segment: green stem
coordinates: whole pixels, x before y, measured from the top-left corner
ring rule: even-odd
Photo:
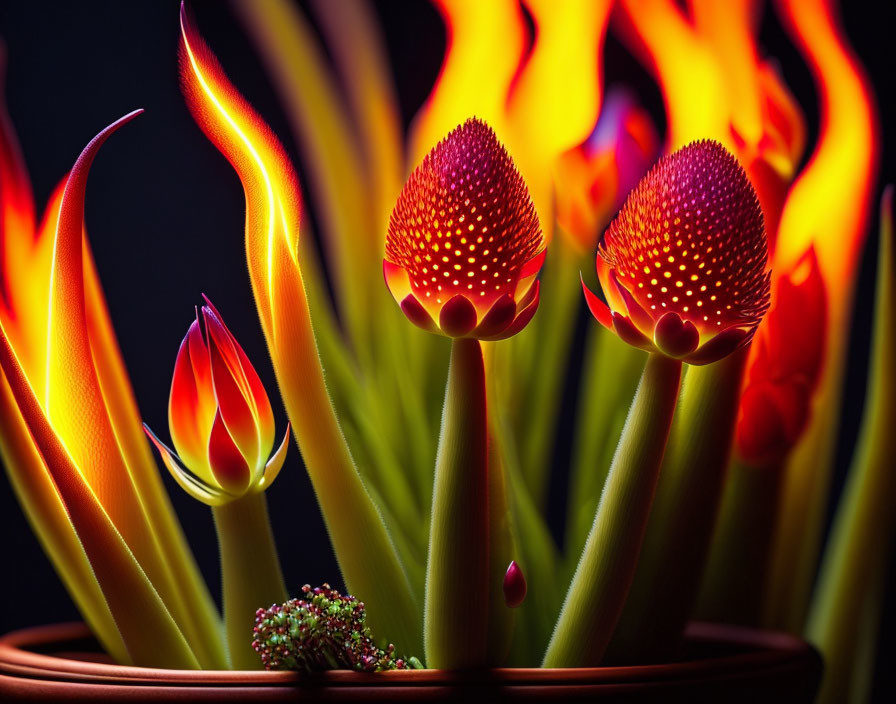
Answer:
[[[520,337],[519,342],[535,348],[522,359],[528,363],[524,373],[518,373],[514,378],[529,380],[528,388],[519,407],[517,426],[522,447],[520,454],[524,476],[537,506],[541,507],[545,504],[551,465],[550,458],[556,436],[558,410],[564,389],[564,383],[569,366],[570,348],[575,331],[576,316],[582,303],[582,295],[577,273],[583,265],[583,259],[567,242],[567,237],[560,237],[548,258],[543,278],[542,309],[534,322],[536,327],[529,338]]]
[[[760,619],[763,595],[768,574],[770,551],[777,520],[783,473],[783,466],[750,466],[736,460],[729,469],[718,521],[696,607],[697,618],[757,627]]]
[[[825,552],[811,609],[807,633],[824,657],[826,666],[819,703],[847,701],[856,673],[868,664],[857,662],[857,653],[869,653],[874,646],[861,641],[862,635],[874,637],[873,629],[862,629],[865,613],[876,608],[867,602],[881,598],[880,584],[892,547],[896,522],[893,506],[896,501],[896,474],[893,470],[893,459],[896,455],[896,434],[893,430],[896,419],[896,335],[893,322],[896,315],[896,261],[894,257],[891,211],[893,191],[891,186],[885,193],[881,217],[882,224],[878,273],[877,301],[869,378],[862,427],[845,488],[837,510],[828,546]]]
[[[543,667],[594,667],[600,662],[622,610],[635,570],[673,417],[681,375],[681,362],[655,353],[649,356],[612,464],[594,522],[543,661]]]
[[[251,647],[252,635],[256,610],[285,602],[288,596],[284,582],[269,520],[265,493],[253,493],[212,509],[218,537],[221,560],[225,630],[232,668],[243,670],[262,669],[261,660]]]
[[[644,352],[625,343],[612,332],[599,325],[590,325],[588,331],[582,381],[576,415],[576,431],[574,439],[565,543],[567,555],[574,560],[580,555],[594,518],[609,467],[625,421],[627,401],[634,396],[644,361]],[[567,569],[570,577],[576,565],[573,561]]]
[[[742,376],[749,348],[744,347],[714,364],[688,368],[683,382],[680,402],[677,409],[635,577],[621,618],[608,651],[610,661],[639,662],[666,658],[677,646],[696,598],[719,506],[736,419]]]
[[[488,592],[489,596],[488,631],[488,650],[489,664],[498,667],[503,666],[508,656],[514,631],[516,611],[506,605],[503,588],[504,577],[511,560],[519,560],[519,549],[510,512],[507,479],[503,459],[490,436],[488,455],[489,564]]]
[[[509,511],[510,530],[514,538],[513,547],[519,552],[513,557],[521,568],[527,583],[527,595],[522,605],[516,609],[514,629],[507,665],[515,667],[533,667],[537,665],[546,645],[560,607],[558,591],[556,587],[557,576],[558,550],[542,514],[537,509],[522,478],[515,443],[513,442],[505,405],[496,401],[499,397],[494,387],[497,375],[492,371],[504,368],[505,357],[496,360],[495,353],[508,347],[503,344],[498,348],[491,347],[489,374],[490,406],[489,416],[492,444],[489,451],[496,455],[503,471]],[[490,512],[494,520],[497,513],[495,506],[490,501]],[[496,480],[490,477],[491,487]]]
[[[452,346],[442,426],[435,470],[424,614],[424,644],[427,667],[449,669],[487,665],[489,556],[488,467],[486,391],[482,351],[478,340],[454,339]]]

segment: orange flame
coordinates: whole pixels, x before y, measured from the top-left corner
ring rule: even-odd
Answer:
[[[85,148],[68,178],[54,192],[41,225],[35,233],[30,191],[10,126],[4,119],[0,165],[3,218],[3,301],[0,310],[3,401],[0,446],[23,505],[76,600],[110,651],[121,660],[172,666],[224,666],[227,657],[212,636],[217,627],[213,607],[172,512],[146,442],[139,434],[139,415],[114,336],[100,285],[83,230],[83,211],[88,171],[97,151],[110,134],[137,115],[137,111],[108,126]]]
[[[426,103],[415,119],[409,139],[409,158],[415,165],[454,127],[473,115],[488,123],[502,142],[507,143],[506,103],[511,83],[523,58],[528,37],[521,8],[516,0],[495,0],[491,2],[468,2],[464,0],[433,0],[446,25],[447,43],[445,55],[438,79]]]
[[[412,130],[410,155],[417,164],[439,139],[472,114],[486,121],[509,150],[529,188],[548,242],[553,228],[553,169],[559,155],[585,141],[596,121],[601,101],[601,49],[612,3],[607,0],[572,0],[562,3],[538,0],[524,2],[535,24],[535,37],[530,39],[519,3],[514,0],[471,2],[463,0],[435,0],[448,30],[448,46],[439,79]]]
[[[820,98],[821,128],[812,156],[790,190],[781,217],[773,266],[780,271],[790,271],[810,247],[814,248],[827,295],[827,317],[820,379],[810,407],[810,423],[790,455],[782,498],[782,525],[773,560],[769,583],[779,585],[766,606],[767,624],[801,629],[816,563],[834,449],[854,283],[873,196],[879,153],[879,136],[875,98],[864,71],[844,36],[831,0],[795,0],[776,3],[786,29],[812,70]]]
[[[732,151],[747,171],[760,198],[771,239],[774,235],[783,198],[803,150],[805,129],[801,112],[771,62],[760,58],[756,40],[758,4],[755,0],[737,0],[721,3],[710,0],[692,0],[687,11],[672,0],[622,0],[617,25],[624,39],[654,72],[663,92],[669,124],[667,148],[673,150],[696,139],[714,138]]]
[[[571,237],[576,249],[583,252],[593,251],[608,219],[617,211],[626,196],[655,161],[658,150],[658,138],[650,117],[625,90],[610,89],[593,132],[584,142],[560,155],[556,163],[554,175],[554,188],[557,223],[562,232]]]

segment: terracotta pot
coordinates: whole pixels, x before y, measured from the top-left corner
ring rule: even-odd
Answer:
[[[441,701],[462,697],[492,701],[592,701],[596,699],[647,702],[812,702],[821,674],[821,659],[808,644],[786,635],[712,624],[691,623],[686,637],[685,656],[678,662],[657,665],[574,669],[498,669],[475,673],[428,670],[374,674],[334,671],[311,676],[285,672],[186,671],[117,666],[101,653],[85,625],[73,623],[37,627],[14,632],[0,638],[0,701],[66,702],[281,701],[325,699],[329,701]]]

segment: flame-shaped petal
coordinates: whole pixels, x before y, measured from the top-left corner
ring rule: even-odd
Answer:
[[[736,436],[738,452],[746,461],[764,463],[782,459],[798,439],[809,419],[810,401],[821,373],[827,324],[827,298],[814,246],[810,248],[794,268],[777,279],[773,305],[754,341],[741,403]]]
[[[648,114],[627,91],[618,88],[610,90],[603,104],[599,118],[591,134],[584,142],[562,154],[558,159],[554,171],[554,188],[557,222],[562,232],[572,238],[574,246],[583,253],[593,251],[605,224],[621,205],[625,197],[658,156],[659,138]]]
[[[204,481],[214,486],[216,481],[206,470],[207,441],[215,415],[216,409],[208,359],[208,352],[202,337],[199,322],[194,320],[178,351],[169,399],[168,410],[172,441],[187,465],[193,468]]]
[[[220,420],[226,428],[226,433],[235,444],[245,463],[249,466],[263,465],[273,442],[273,437],[267,448],[262,448],[259,442],[260,431],[247,381],[232,341],[224,332],[216,316],[203,307],[203,315],[208,333],[208,343],[215,397],[218,405],[218,415],[215,419],[215,424]],[[260,457],[261,452],[265,452],[265,457]]]
[[[171,509],[146,440],[141,431],[139,415],[109,317],[93,258],[82,227],[88,169],[99,147],[112,132],[138,114],[133,112],[101,132],[82,153],[71,172],[53,192],[40,224],[35,231],[28,180],[4,109],[0,128],[0,200],[3,204],[2,231],[2,264],[3,300],[0,304],[0,321],[27,382],[96,499],[153,585],[204,666],[224,667],[227,655],[213,634],[218,628],[215,609]],[[71,520],[75,512],[47,482],[53,470],[44,459],[38,466],[27,462],[27,454],[17,451],[18,462],[6,463],[28,515],[85,616],[114,655],[123,661],[131,660],[120,645],[122,633],[113,636],[104,624],[107,606],[88,605],[91,581],[75,576],[82,573],[77,554],[86,561],[83,550],[71,548],[78,525]],[[9,451],[38,442],[30,435],[19,439],[6,435]],[[117,588],[114,583],[102,583],[103,591]],[[12,434],[20,425],[5,424]]]
[[[209,438],[208,451],[208,462],[219,485],[225,490],[234,495],[242,495],[249,487],[252,476],[250,468],[225,425],[220,410],[215,418]]]
[[[279,474],[283,466],[289,445],[290,433],[290,426],[288,423],[286,431],[279,447],[271,457],[265,466],[263,476],[256,486],[258,491],[266,490],[272,484]]]

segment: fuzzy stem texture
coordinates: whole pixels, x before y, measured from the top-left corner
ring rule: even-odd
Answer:
[[[218,537],[221,561],[225,631],[232,668],[242,670],[262,669],[262,664],[252,647],[252,634],[257,610],[287,601],[287,594],[269,520],[265,494],[260,492],[246,495],[229,503],[212,508]]]
[[[453,339],[440,439],[436,463],[425,595],[424,624],[424,644],[427,667],[449,669],[481,667],[487,664],[489,592],[489,497],[486,392],[482,351],[479,341],[468,339]]]
[[[543,667],[591,667],[599,664],[621,613],[634,574],[654,495],[663,455],[672,422],[681,376],[681,362],[656,353],[649,356],[612,464],[594,522],[542,664]]]
[[[608,651],[608,660],[628,662],[665,659],[678,644],[696,597],[719,506],[737,413],[741,381],[748,348],[744,347],[718,362],[701,367],[689,367],[683,381],[681,397],[676,413],[635,577],[621,618]]]
[[[577,272],[584,268],[584,260],[563,237],[558,240],[554,248],[554,256],[548,257],[546,269],[542,278],[544,290],[544,308],[534,321],[530,339],[519,338],[519,342],[530,342],[531,353],[524,358],[530,364],[515,378],[528,379],[525,401],[516,408],[523,473],[536,505],[544,508],[547,497],[551,465],[550,456],[557,431],[557,417],[569,365],[570,349],[575,333],[577,315],[582,303],[581,288],[577,279]],[[531,413],[532,408],[540,409],[538,413]]]
[[[769,466],[750,466],[736,460],[730,467],[716,529],[714,534],[696,610],[698,619],[757,626],[760,620],[763,595],[767,579],[772,541],[777,522],[784,467],[774,463]]]

